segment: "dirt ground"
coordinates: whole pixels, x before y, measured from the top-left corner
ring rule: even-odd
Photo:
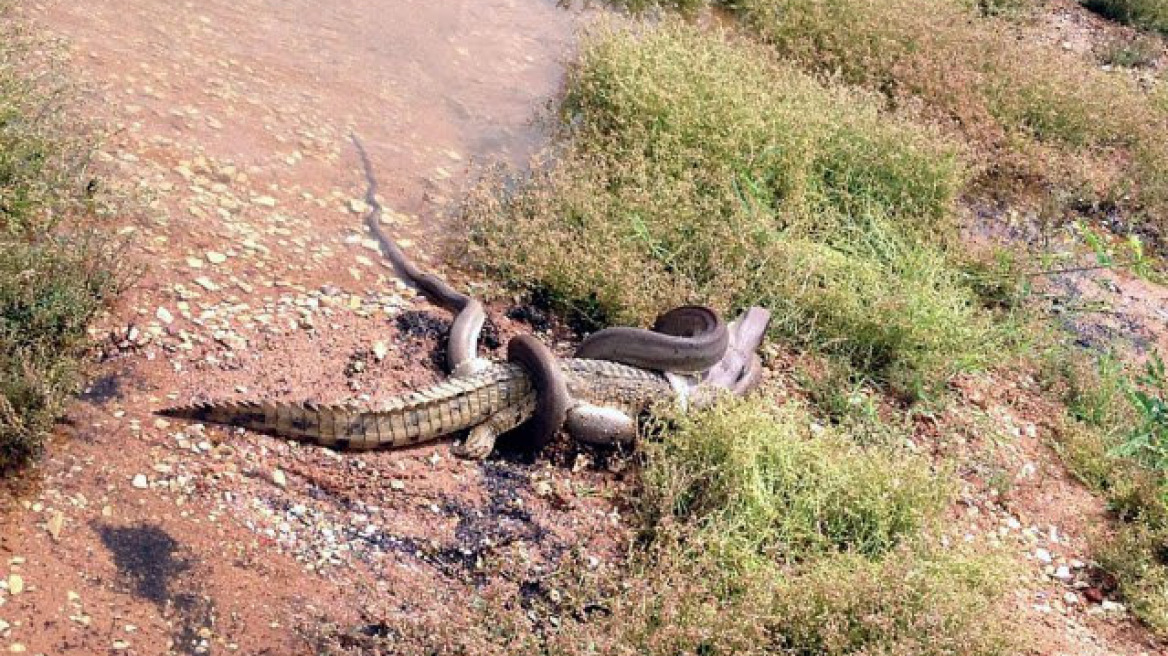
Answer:
[[[569,553],[600,569],[618,564],[626,548],[627,474],[621,457],[564,448],[531,461],[506,457],[476,464],[451,457],[448,442],[405,451],[342,455],[269,437],[169,423],[150,413],[161,406],[210,396],[330,401],[395,394],[438,379],[443,317],[391,278],[361,224],[363,181],[348,134],[358,133],[371,152],[395,232],[410,252],[474,293],[485,286],[451,273],[436,256],[453,235],[449,208],[480,163],[523,162],[545,139],[531,119],[554,94],[581,17],[546,0],[202,0],[198,2],[91,0],[83,3],[33,2],[21,8],[36,24],[66,39],[76,68],[93,90],[88,106],[114,130],[100,158],[122,178],[137,181],[151,203],[145,216],[124,219],[143,278],[97,331],[106,344],[99,376],[2,519],[0,546],[9,575],[0,574],[0,648],[33,654],[313,654],[315,629],[327,623],[377,633],[389,617],[455,617],[492,572],[507,571],[515,587],[539,579]],[[968,424],[966,442],[932,447],[973,454],[950,538],[1007,546],[1028,574],[1016,589],[1016,615],[1041,654],[1147,654],[1158,650],[1118,604],[1096,596],[1086,537],[1104,525],[1102,505],[1054,464],[1036,391],[1024,379],[970,379],[961,388],[969,402],[946,421]],[[493,313],[502,336],[534,329],[497,306]],[[996,492],[995,475],[1012,480],[1008,499]]]

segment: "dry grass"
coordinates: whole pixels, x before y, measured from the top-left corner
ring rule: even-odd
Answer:
[[[81,366],[88,348],[86,326],[118,288],[117,273],[110,269],[109,242],[94,234],[94,218],[107,206],[87,169],[86,133],[65,109],[68,87],[52,64],[41,64],[34,77],[26,48],[36,41],[9,22],[0,33],[0,471],[22,463],[38,452],[41,443],[81,380]],[[7,11],[0,7],[0,14],[7,18]]]
[[[1164,0],[1082,0],[1082,4],[1088,8],[1108,18],[1135,26],[1168,34],[1168,1]]]
[[[1093,206],[1125,207],[1134,227],[1160,237],[1168,223],[1168,181],[1164,174],[1168,145],[1162,137],[1168,127],[1168,115],[1129,77],[1093,69],[1077,56],[1021,38],[1011,22],[986,16],[965,2],[920,0],[741,0],[731,5],[744,21],[781,55],[822,74],[837,75],[848,83],[877,91],[895,106],[910,108],[964,140],[976,151],[978,193],[1057,200],[1056,211],[1069,212]]]
[[[725,310],[759,303],[775,312],[774,333],[799,344],[849,358],[858,368],[910,390],[943,380],[953,371],[981,365],[1008,340],[981,306],[970,277],[945,250],[954,234],[951,208],[965,180],[957,149],[927,130],[883,114],[869,97],[821,84],[772,60],[764,51],[669,21],[662,27],[640,31],[600,30],[584,40],[580,61],[569,71],[557,157],[525,179],[490,187],[467,207],[466,217],[473,230],[473,259],[518,285],[548,292],[562,304],[599,324],[644,322],[665,308],[685,302],[705,302]]]

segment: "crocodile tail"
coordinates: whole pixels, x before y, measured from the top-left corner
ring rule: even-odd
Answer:
[[[341,405],[321,405],[306,403],[224,401],[199,403],[160,410],[156,414],[183,420],[242,428],[308,443],[337,448],[374,448],[385,444],[391,440],[382,441],[377,432],[377,412]]]
[[[527,415],[534,397],[529,379],[517,365],[501,364],[469,377],[449,379],[420,391],[392,398],[374,407],[351,405],[322,405],[307,403],[233,401],[216,401],[158,410],[159,415],[190,421],[237,427],[338,449],[362,449],[409,446],[481,424],[502,410],[519,405]]]

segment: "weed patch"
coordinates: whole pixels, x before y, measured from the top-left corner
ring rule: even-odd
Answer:
[[[80,129],[61,108],[66,88],[57,83],[52,71],[32,77],[22,46],[30,41],[14,25],[4,27],[0,36],[0,471],[22,463],[35,454],[54,421],[62,414],[65,402],[80,384],[80,367],[88,347],[86,327],[118,288],[118,274],[110,268],[109,241],[93,235],[93,221],[104,205],[95,181],[86,171],[88,151],[78,134]]]
[[[1108,18],[1131,25],[1168,34],[1168,1],[1162,0],[1081,0],[1084,6]]]
[[[860,446],[843,433],[817,425],[805,411],[791,407],[775,410],[756,404],[731,404],[679,419],[667,439],[645,445],[650,462],[643,474],[645,507],[649,524],[681,522],[707,531],[706,545],[723,544],[717,551],[733,555],[758,554],[769,560],[799,562],[813,556],[838,550],[876,558],[916,535],[947,501],[947,491],[926,462],[894,449]]]
[[[1148,36],[1137,36],[1133,38],[1116,38],[1109,41],[1102,47],[1099,56],[1102,63],[1109,65],[1133,68],[1152,66],[1163,50],[1163,45],[1158,39]]]
[[[981,13],[964,2],[915,0],[823,2],[819,0],[743,0],[730,4],[747,25],[782,56],[800,62],[803,67],[879,92],[894,106],[913,108],[971,146],[978,164],[974,188],[981,193],[1039,199],[1058,197],[1060,215],[1098,204],[1120,205],[1134,214],[1133,227],[1161,236],[1168,219],[1167,188],[1161,168],[1167,156],[1163,138],[1168,116],[1130,78],[1089,68],[1076,56],[1019,37],[1017,25]]]
[[[1105,497],[1119,522],[1115,537],[1098,537],[1095,548],[1100,564],[1116,578],[1121,593],[1135,614],[1160,636],[1168,636],[1168,561],[1163,546],[1168,538],[1168,477],[1165,473],[1163,453],[1164,415],[1164,368],[1157,358],[1151,361],[1142,375],[1132,376],[1112,358],[1101,358],[1095,363],[1083,358],[1067,358],[1064,353],[1058,375],[1046,378],[1057,383],[1072,417],[1061,431],[1056,445],[1071,472]]]
[[[937,383],[955,370],[983,365],[1005,348],[1006,334],[983,309],[967,275],[944,250],[953,230],[952,205],[965,180],[958,149],[926,130],[882,114],[870,97],[824,85],[774,61],[765,51],[666,20],[665,26],[638,31],[600,30],[584,40],[580,61],[569,71],[556,158],[526,178],[501,185],[492,182],[467,207],[475,261],[516,284],[550,293],[561,305],[591,318],[594,324],[644,322],[663,309],[685,302],[705,302],[725,310],[756,304],[772,309],[774,333],[798,344],[840,356],[879,379],[910,389]]]

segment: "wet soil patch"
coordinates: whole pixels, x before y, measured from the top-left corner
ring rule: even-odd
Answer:
[[[416,339],[434,340],[434,345],[429,354],[430,366],[444,372],[447,366],[447,343],[452,323],[449,319],[439,317],[424,311],[410,311],[400,314],[395,320],[396,327],[403,335]],[[502,345],[499,328],[488,315],[481,331],[479,342],[480,347],[492,351],[496,350]]]
[[[189,582],[181,579],[192,567],[191,562],[180,555],[181,546],[174,538],[160,527],[147,524],[123,527],[100,524],[94,527],[103,544],[111,553],[120,578],[131,587],[134,594],[157,605],[165,615],[176,614],[175,647],[182,653],[207,653],[205,641],[199,634],[200,629],[214,624],[214,606],[211,601],[196,593],[175,591],[179,587],[190,588]]]
[[[1122,303],[1123,293],[1112,280],[1092,272],[1083,272],[1053,276],[1048,281],[1049,309],[1063,329],[1074,335],[1076,345],[1104,353],[1119,343],[1124,344],[1140,357],[1157,347],[1154,326],[1125,310]]]
[[[119,376],[115,374],[105,374],[95,380],[80,394],[80,398],[87,402],[100,405],[113,400],[121,400],[124,396],[122,382]]]
[[[554,326],[551,312],[545,308],[538,307],[533,304],[527,304],[512,307],[507,310],[506,315],[509,319],[519,321],[526,324],[536,331],[543,332],[550,332]]]
[[[475,504],[454,496],[442,495],[439,507],[444,514],[458,518],[452,539],[442,541],[410,536],[396,536],[381,532],[369,534],[353,529],[345,538],[349,540],[362,542],[380,552],[391,552],[417,559],[435,568],[445,576],[466,583],[481,584],[487,581],[488,572],[484,565],[494,552],[519,542],[538,543],[541,551],[551,554],[553,560],[565,547],[552,539],[552,535],[523,507],[522,491],[530,488],[530,475],[523,466],[504,462],[486,462],[479,465],[488,498],[486,504]]]
[[[396,326],[401,333],[410,337],[419,338],[428,338],[441,341],[445,339],[450,329],[451,322],[424,311],[410,311],[400,314],[395,320]]]
[[[190,563],[178,556],[179,544],[167,533],[157,526],[145,525],[118,527],[107,525],[98,525],[96,529],[104,546],[111,552],[120,576],[131,584],[137,595],[160,605],[164,604],[171,599],[170,587],[173,582],[190,568]]]

